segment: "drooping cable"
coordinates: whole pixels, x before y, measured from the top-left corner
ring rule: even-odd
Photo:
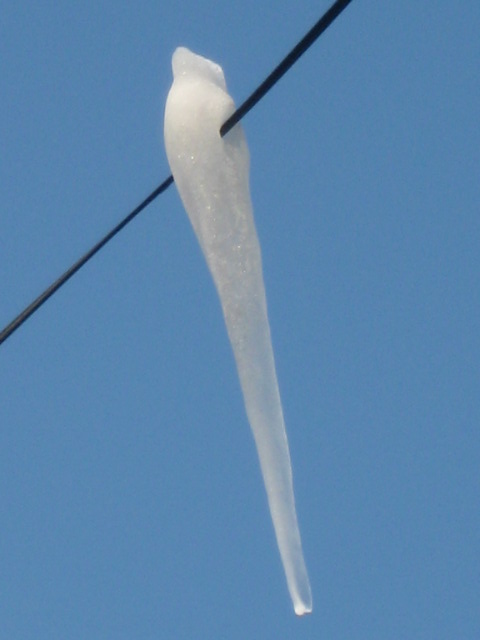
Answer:
[[[169,187],[173,182],[173,178],[171,175],[161,184],[154,191],[114,228],[106,235],[92,248],[53,283],[12,321],[0,333],[0,344],[2,343],[36,311],[64,284],[101,249],[119,232],[144,209],[159,195]]]
[[[280,63],[258,87],[236,110],[221,127],[220,132],[222,137],[237,123],[258,103],[305,52],[331,24],[348,5],[353,0],[337,0],[301,40]]]
[[[222,137],[236,125],[270,90],[293,65],[300,57],[332,23],[348,5],[353,0],[337,0],[269,75],[236,110],[221,127],[220,132]],[[0,345],[8,338],[56,292],[64,284],[117,234],[142,211],[173,183],[173,176],[170,175],[148,196],[131,212],[82,257],[67,270],[0,332]]]

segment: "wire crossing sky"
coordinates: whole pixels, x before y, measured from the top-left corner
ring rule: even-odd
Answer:
[[[282,61],[223,124],[220,131],[222,137],[229,131],[258,103],[332,23],[348,5],[353,0],[337,0],[297,44]],[[0,332],[0,345],[4,342],[61,287],[131,221],[150,204],[174,182],[171,174],[147,197],[92,248],[54,282]]]

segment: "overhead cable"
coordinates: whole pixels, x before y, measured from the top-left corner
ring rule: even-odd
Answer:
[[[226,121],[220,129],[220,136],[224,136],[258,103],[305,52],[332,23],[352,0],[337,0],[287,55],[269,75],[236,110]],[[131,212],[84,255],[67,270],[0,332],[0,345],[8,338],[84,265],[130,222],[173,183],[173,176],[169,175],[166,179]]]

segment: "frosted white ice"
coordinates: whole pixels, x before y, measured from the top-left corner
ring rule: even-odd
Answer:
[[[247,413],[256,444],[276,536],[295,613],[301,615],[312,611],[311,591],[303,556],[295,508],[290,457],[272,350],[262,270],[260,248],[254,223],[249,188],[249,153],[241,126],[237,125],[222,139],[219,133],[221,125],[234,110],[234,102],[227,92],[223,71],[220,66],[180,46],[174,53],[172,63],[174,80],[166,102],[164,131],[167,156],[176,185],[204,254],[218,291],[237,366]]]

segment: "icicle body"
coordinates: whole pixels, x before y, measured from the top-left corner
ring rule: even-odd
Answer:
[[[222,139],[219,132],[221,125],[234,112],[234,102],[227,92],[223,72],[220,66],[181,47],[175,51],[172,62],[174,81],[167,99],[165,114],[165,142],[168,160],[180,195],[204,254],[218,291],[238,371],[248,417],[256,444],[277,540],[295,612],[299,615],[312,611],[311,591],[303,556],[295,508],[290,458],[272,350],[262,270],[260,248],[254,223],[249,188],[249,153],[241,126],[237,125]]]

